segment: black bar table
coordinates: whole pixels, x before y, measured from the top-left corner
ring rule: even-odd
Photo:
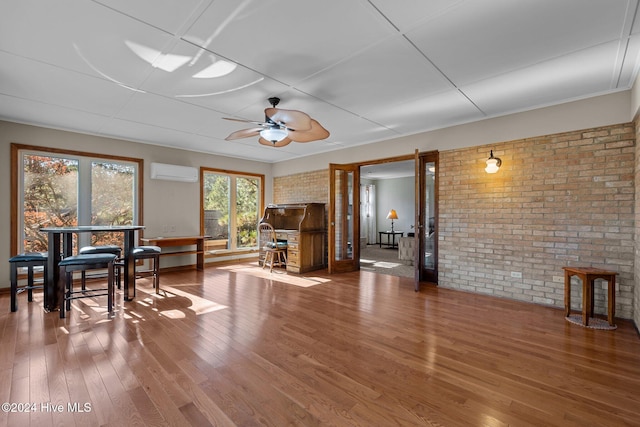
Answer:
[[[58,264],[63,257],[72,256],[73,241],[72,236],[79,233],[112,232],[123,232],[124,250],[123,254],[124,262],[124,284],[123,291],[125,301],[131,301],[135,296],[135,262],[132,251],[135,246],[135,231],[144,229],[144,226],[129,225],[113,226],[99,226],[50,227],[39,229],[48,234],[48,249],[47,298],[44,302],[44,308],[48,311],[54,311],[59,309],[58,293],[59,271]]]

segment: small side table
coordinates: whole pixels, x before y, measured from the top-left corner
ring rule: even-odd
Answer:
[[[404,232],[402,231],[379,231],[379,247],[382,248],[382,236],[385,235],[387,236],[387,241],[386,245],[387,247],[396,248],[396,243],[395,236],[398,235],[403,238]],[[391,237],[391,244],[390,241],[390,235]]]
[[[594,281],[597,279],[602,279],[608,282],[608,293],[607,302],[608,306],[607,319],[610,326],[614,326],[615,306],[615,272],[589,267],[563,267],[565,274],[564,304],[565,306],[565,317],[570,316],[571,284],[571,277],[575,275],[582,281],[582,293],[583,297],[582,312],[582,322],[584,326],[588,326],[590,317],[594,316]]]

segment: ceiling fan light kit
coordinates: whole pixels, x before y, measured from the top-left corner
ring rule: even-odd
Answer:
[[[282,140],[288,136],[288,132],[286,129],[276,128],[267,128],[260,131],[260,136],[265,139],[274,143],[278,142]]]
[[[233,132],[225,140],[231,140],[259,136],[258,140],[260,144],[274,147],[282,147],[287,145],[292,141],[302,143],[325,139],[331,134],[318,122],[305,113],[295,110],[291,110],[277,109],[280,99],[276,97],[272,97],[267,100],[273,107],[265,109],[265,122],[260,122],[230,118],[224,118],[230,120],[251,123],[258,126],[249,129],[245,129]]]

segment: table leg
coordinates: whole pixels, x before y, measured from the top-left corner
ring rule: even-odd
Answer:
[[[124,252],[123,256],[124,260],[124,265],[123,292],[125,301],[131,301],[135,296],[135,260],[133,254],[133,249],[135,246],[135,235],[134,230],[124,231]]]
[[[565,282],[564,297],[565,317],[568,317],[570,314],[570,307],[571,285],[571,274],[567,271],[565,269]]]
[[[197,239],[196,247],[197,255],[197,262],[196,266],[197,270],[203,271],[204,269],[204,238],[201,238]]]
[[[595,278],[589,278],[590,297],[589,304],[590,302],[589,309],[589,317],[592,318],[594,317],[595,296]]]
[[[589,321],[589,316],[591,309],[591,304],[593,289],[592,289],[590,280],[584,275],[578,275],[582,281],[583,291],[583,305],[582,309],[583,325],[588,327]]]
[[[615,308],[615,275],[608,278],[608,322],[610,326],[614,326]]]
[[[47,272],[47,284],[46,282],[47,291],[45,294],[44,309],[49,312],[54,311],[58,309],[58,287],[59,273],[58,264],[61,260],[60,251],[60,233],[48,233],[48,249]]]

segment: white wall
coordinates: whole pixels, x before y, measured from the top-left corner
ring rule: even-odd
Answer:
[[[631,91],[630,108],[630,120],[634,119],[640,112],[640,74],[638,74],[635,81]]]
[[[202,166],[227,170],[265,174],[265,203],[271,203],[273,194],[271,164],[193,152],[63,131],[0,121],[0,198],[3,202],[0,206],[0,287],[9,287],[10,229],[10,144],[14,143],[94,153],[140,158],[144,160],[144,175],[143,223],[146,227],[143,234],[150,237],[163,236],[167,237],[199,234],[200,214],[199,183],[188,183],[154,180],[149,178],[149,170],[151,162],[156,162],[196,167]],[[187,257],[168,257],[163,259],[163,266],[195,263],[194,256]],[[175,227],[173,232],[165,232],[164,225]]]
[[[402,178],[376,180],[377,220],[377,231],[387,231],[391,229],[391,220],[385,218],[391,209],[395,209],[399,219],[394,221],[394,230],[399,231],[410,232],[414,230],[410,227],[414,224],[415,200],[415,181],[413,176]],[[386,242],[385,237],[382,242]]]

